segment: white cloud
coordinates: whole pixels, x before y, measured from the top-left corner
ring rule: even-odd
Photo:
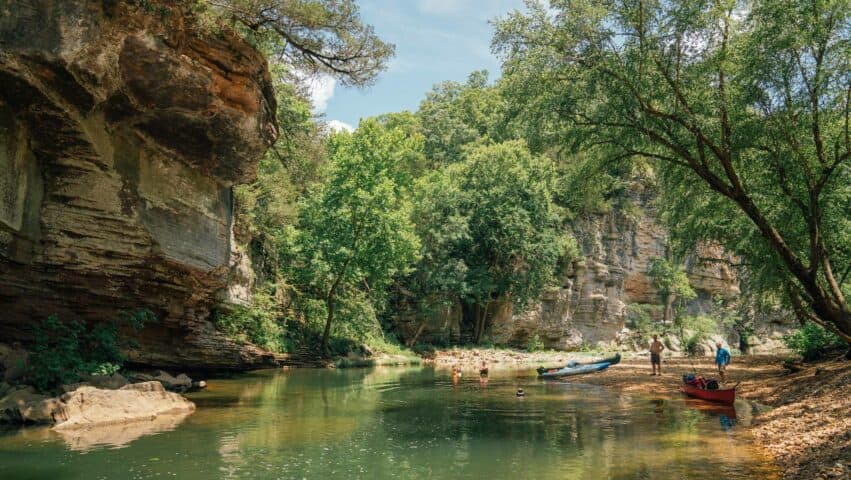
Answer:
[[[327,124],[329,131],[346,131],[350,132],[354,131],[354,127],[351,125],[341,121],[337,120],[329,120]]]
[[[322,113],[327,109],[328,103],[335,93],[336,81],[333,77],[326,75],[320,75],[313,78],[306,79],[306,83],[308,88],[311,102],[316,113]]]

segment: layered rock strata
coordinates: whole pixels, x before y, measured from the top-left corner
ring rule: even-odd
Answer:
[[[155,365],[245,369],[275,360],[255,347],[234,343],[218,333],[208,320],[211,308],[225,293],[232,266],[241,262],[232,241],[232,185],[253,179],[256,162],[276,136],[275,102],[266,62],[256,50],[226,30],[202,28],[190,12],[167,2],[148,2],[156,8],[145,9],[123,1],[23,0],[0,6],[0,308],[0,338],[27,340],[30,324],[49,315],[93,321],[115,318],[119,311],[145,307],[153,310],[160,322],[141,331],[131,361]]]
[[[632,305],[646,305],[659,318],[666,302],[654,286],[649,272],[653,259],[665,258],[669,240],[667,231],[657,219],[654,201],[657,196],[651,182],[636,181],[608,212],[588,215],[573,223],[573,234],[580,246],[581,256],[557,275],[561,284],[545,291],[540,301],[532,304],[524,313],[514,312],[511,303],[496,301],[489,309],[491,326],[485,340],[499,344],[525,346],[536,335],[546,348],[574,350],[582,346],[621,341]],[[738,301],[741,293],[736,272],[724,250],[714,246],[704,246],[687,258],[686,269],[690,283],[697,294],[697,298],[685,302],[685,312],[689,314],[713,314],[722,303],[725,307]],[[421,341],[457,341],[464,338],[464,323],[460,305],[432,318],[420,318],[406,311],[397,315],[397,326],[402,338],[410,339],[418,332]],[[761,317],[757,323],[766,332],[758,332],[770,337],[775,329],[769,326],[770,319]],[[728,341],[734,344],[737,340],[732,334]]]

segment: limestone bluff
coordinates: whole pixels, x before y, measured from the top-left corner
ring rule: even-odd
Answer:
[[[47,315],[94,320],[113,318],[120,310],[145,306],[161,318],[155,328],[144,328],[138,339],[141,348],[131,353],[130,361],[163,366],[193,365],[214,368],[249,368],[273,362],[272,356],[250,345],[237,344],[217,332],[209,321],[210,309],[229,295],[228,284],[246,283],[235,267],[244,261],[233,242],[232,184],[252,181],[256,163],[276,137],[275,100],[265,58],[235,34],[203,28],[190,12],[170,5],[167,10],[150,12],[116,0],[92,1],[28,0],[0,5],[0,307],[0,336],[4,341],[28,339],[29,326]]]

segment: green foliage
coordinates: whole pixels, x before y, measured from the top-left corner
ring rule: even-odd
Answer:
[[[467,252],[464,260],[468,267],[467,280],[468,290],[462,295],[472,303],[483,305],[502,296],[508,296],[517,309],[525,308],[529,301],[539,296],[545,287],[551,284],[558,260],[564,256],[576,254],[576,246],[572,238],[561,233],[558,228],[560,219],[552,203],[554,168],[549,159],[531,155],[522,142],[513,141],[474,149],[463,163],[450,167],[450,176],[459,180],[459,189],[465,193],[463,209],[468,219],[469,238],[461,241],[461,250]]]
[[[747,287],[785,295],[788,303],[801,318],[816,315],[851,336],[851,311],[845,297],[851,292],[848,273],[851,269],[851,227],[847,212],[851,210],[851,145],[848,134],[847,78],[851,72],[851,40],[848,33],[851,5],[847,0],[824,2],[758,0],[743,7],[739,2],[652,2],[579,0],[567,2],[529,2],[526,12],[516,11],[496,22],[495,48],[504,58],[504,84],[512,112],[530,126],[532,136],[545,144],[582,152],[571,160],[590,162],[589,170],[603,163],[614,167],[625,161],[653,165],[664,193],[660,206],[681,254],[701,243],[717,242],[748,264]]]
[[[122,312],[118,320],[96,324],[90,329],[77,320],[63,321],[56,315],[51,315],[33,327],[33,343],[27,366],[26,381],[42,391],[47,391],[64,384],[78,382],[83,374],[111,375],[119,370],[126,359],[121,350],[122,340],[119,334],[119,328],[125,325],[136,332],[143,327],[145,322],[155,321],[155,315],[148,310],[142,309],[131,312]]]
[[[599,347],[598,345],[584,343],[580,346],[579,351],[583,353],[588,353],[597,355],[602,353],[602,351]]]
[[[461,161],[470,149],[486,144],[499,142],[507,139],[503,126],[505,102],[497,89],[488,86],[488,74],[485,70],[471,73],[466,84],[455,82],[443,82],[434,87],[426,96],[416,114],[420,124],[424,138],[424,153],[433,168],[444,166]]]
[[[34,341],[28,361],[26,381],[42,391],[46,391],[62,384],[78,382],[84,363],[81,352],[80,337],[84,335],[86,329],[82,323],[75,321],[63,322],[56,315],[52,315],[34,326]]]
[[[255,0],[205,0],[200,3],[216,16],[232,25],[250,41],[269,53],[271,57],[307,74],[327,74],[335,77],[345,85],[370,85],[384,68],[394,53],[394,46],[381,40],[375,33],[372,27],[363,23],[355,0],[273,0],[260,2]]]
[[[704,315],[697,315],[695,316],[682,316],[675,319],[675,325],[678,329],[680,333],[680,337],[683,341],[683,350],[690,356],[697,354],[697,346],[702,342],[708,339],[710,335],[718,332],[718,325],[715,319]]]
[[[328,181],[305,197],[300,207],[298,230],[294,248],[297,280],[305,295],[326,302],[327,316],[322,346],[327,345],[338,301],[342,301],[342,313],[348,313],[350,324],[374,316],[369,305],[355,300],[368,296],[372,302],[381,303],[388,286],[396,276],[407,274],[418,255],[419,242],[410,219],[410,202],[402,194],[410,186],[410,177],[399,167],[421,147],[417,139],[409,136],[400,128],[387,129],[375,120],[365,120],[354,133],[340,133],[330,138],[328,147],[331,164]]]
[[[691,288],[688,277],[682,266],[662,258],[655,258],[650,260],[650,269],[648,274],[653,281],[653,285],[659,292],[663,299],[673,296],[685,300],[696,298],[696,292]]]
[[[556,268],[576,255],[578,250],[572,237],[562,232],[559,213],[552,201],[556,170],[549,159],[531,154],[521,141],[512,141],[470,148],[464,159],[418,179],[413,189],[415,229],[421,241],[420,260],[412,276],[406,279],[406,291],[420,301],[420,309],[423,314],[451,305],[459,299],[473,307],[477,314],[474,337],[478,342],[484,335],[487,308],[496,300],[509,300],[518,311],[524,308],[553,282]]]
[[[653,316],[653,311],[661,308],[655,305],[631,303],[627,305],[627,327],[639,333],[640,338],[649,338],[653,333],[659,333],[666,325],[657,325]]]
[[[821,359],[827,354],[832,351],[847,346],[841,338],[818,325],[811,323],[806,323],[803,327],[785,335],[783,339],[787,347],[802,356],[804,360],[809,361]]]
[[[227,311],[217,313],[214,318],[215,325],[221,331],[230,337],[245,341],[248,341],[271,351],[280,353],[292,350],[293,345],[285,327],[286,318],[281,310],[280,302],[268,292],[260,290],[253,294],[250,305],[246,306],[233,306]]]
[[[527,342],[525,347],[526,351],[530,353],[540,351],[544,349],[544,344],[537,333],[531,336],[530,336]]]

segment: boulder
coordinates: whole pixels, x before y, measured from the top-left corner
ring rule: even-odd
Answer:
[[[19,407],[19,411],[20,417],[23,423],[51,424],[64,422],[68,419],[67,412],[65,405],[59,398],[44,398],[44,399],[28,402]]]
[[[181,373],[176,377],[171,389],[175,391],[184,392],[189,390],[192,388],[193,380],[185,374]]]
[[[91,384],[87,382],[80,382],[76,383],[68,384],[60,386],[61,393],[68,393],[73,391],[81,387],[86,386],[91,386]]]
[[[669,349],[673,352],[680,352],[682,349],[682,345],[680,340],[678,336],[674,335],[669,335],[665,337],[667,341],[665,343]]]
[[[72,392],[64,394],[61,398],[67,419],[53,427],[57,430],[64,430],[102,425],[111,425],[142,421],[149,421],[161,415],[176,414],[184,414],[194,411],[195,406],[192,402],[178,394],[166,391],[159,382],[152,381],[138,384],[129,384],[117,390],[108,390],[87,386],[81,387]]]
[[[160,382],[156,381],[146,381],[142,382],[129,384],[121,388],[120,390],[132,391],[151,392],[164,392],[165,390],[163,386]]]
[[[105,375],[89,375],[83,376],[83,380],[90,385],[98,388],[115,390],[113,389],[118,389],[130,383],[125,377],[118,373],[115,373],[109,376]]]
[[[153,381],[160,382],[166,390],[177,392],[186,392],[192,388],[192,379],[185,374],[179,374],[177,377],[173,376],[167,372],[160,370],[155,375],[140,373],[134,374],[133,377],[134,381],[139,382],[149,382]]]
[[[9,393],[0,400],[0,422],[5,423],[19,423],[22,421],[20,408],[28,405],[48,398],[43,395],[36,394],[34,388],[30,387],[19,389],[15,389]]]

